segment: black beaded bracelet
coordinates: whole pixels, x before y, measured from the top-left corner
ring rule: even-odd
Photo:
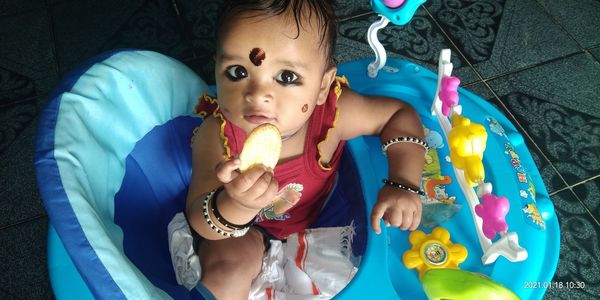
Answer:
[[[215,192],[211,198],[210,208],[217,220],[226,227],[230,229],[237,230],[242,230],[249,227],[254,224],[254,219],[247,223],[242,225],[234,224],[230,222],[222,216],[219,210],[218,211],[217,200],[217,196],[223,189],[223,187],[219,187]]]
[[[421,196],[426,196],[425,192],[419,189],[415,189],[405,185],[387,179],[383,179],[383,183],[387,185],[401,189],[417,194]]]

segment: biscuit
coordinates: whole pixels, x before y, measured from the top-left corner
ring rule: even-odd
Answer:
[[[239,157],[241,164],[240,171],[243,172],[256,165],[263,165],[269,168],[275,168],[279,158],[282,144],[280,132],[274,125],[266,123],[255,128],[248,137],[245,142]]]

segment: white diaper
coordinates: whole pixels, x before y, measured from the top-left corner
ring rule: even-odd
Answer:
[[[189,291],[196,286],[201,277],[201,267],[199,259],[194,250],[193,243],[193,237],[188,223],[183,213],[177,213],[168,226],[168,231],[169,249],[176,277],[177,283],[186,287]]]
[[[293,234],[289,236],[286,243],[277,240],[271,241],[271,248],[263,260],[262,272],[253,282],[249,298],[253,300],[264,299],[330,299],[338,293],[352,280],[358,269],[352,264],[353,258],[351,245],[355,230],[352,226],[308,229],[301,233]]]
[[[350,281],[359,269],[351,262],[356,260],[352,253],[351,246],[355,228],[351,225],[343,227],[308,229],[303,232],[290,235],[285,244],[278,240],[270,240],[271,246],[263,258],[262,271],[252,283],[249,299],[329,299],[341,291]],[[177,282],[190,290],[196,286],[201,277],[201,268],[198,257],[194,251],[191,231],[183,213],[178,213],[168,225],[169,239],[169,248]]]

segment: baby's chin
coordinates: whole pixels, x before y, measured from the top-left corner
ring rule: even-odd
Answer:
[[[244,117],[244,115],[231,114],[230,112],[226,110],[222,110],[223,114],[223,115],[227,121],[236,127],[237,127],[243,130],[247,135],[251,133],[250,132],[263,123],[272,123],[270,122],[252,122]]]
[[[282,128],[280,123],[279,125],[276,119],[269,122],[262,122],[254,123],[247,120],[243,117],[232,119],[228,118],[231,123],[244,131],[247,136],[257,127],[265,123],[268,123],[275,126],[281,132],[282,142],[297,135],[307,124],[306,122],[298,128],[291,128],[293,129],[286,128]]]
[[[232,124],[241,129],[244,131],[246,135],[248,135],[256,128],[265,123],[273,125],[279,129],[279,127],[273,122],[255,123],[249,122],[242,118],[241,121],[236,122],[232,121],[231,122]]]

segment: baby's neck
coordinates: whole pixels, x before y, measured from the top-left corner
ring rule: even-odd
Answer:
[[[308,127],[308,122],[304,126],[295,132],[284,136],[282,136],[282,147],[279,161],[283,162],[291,160],[299,156],[304,152],[304,148]]]
[[[302,132],[302,128],[300,128],[300,129],[290,134],[284,135],[281,136],[282,143],[292,138],[298,134],[299,134],[301,130]]]

